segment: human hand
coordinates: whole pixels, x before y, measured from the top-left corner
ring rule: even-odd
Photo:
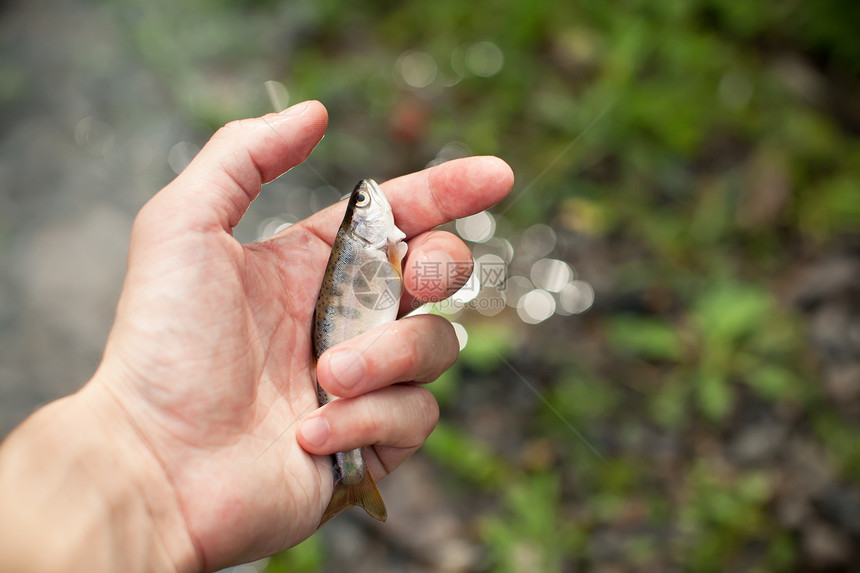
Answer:
[[[304,160],[321,138],[328,122],[325,110],[318,102],[306,102],[267,117],[234,122],[219,130],[188,167],[141,209],[133,228],[126,280],[102,364],[77,398],[99,413],[103,427],[134,438],[122,443],[126,459],[131,451],[166,500],[150,511],[156,521],[180,511],[190,547],[173,544],[173,559],[193,568],[214,569],[268,555],[300,542],[315,530],[331,493],[332,475],[329,459],[317,457],[362,446],[374,479],[381,479],[413,453],[434,427],[439,411],[430,393],[411,383],[432,381],[456,359],[457,342],[450,324],[440,317],[425,315],[403,319],[330,349],[318,362],[319,384],[341,398],[317,410],[311,373],[310,324],[319,286],[345,203],[341,202],[267,240],[242,246],[230,234],[262,185]],[[477,212],[497,202],[509,191],[514,178],[508,166],[496,158],[476,157],[451,162],[383,184],[399,227],[407,233],[409,249],[404,266],[404,311],[417,301],[448,296],[465,282],[469,269],[436,288],[413,279],[419,263],[471,262],[469,249],[452,234],[429,230],[444,222]]]

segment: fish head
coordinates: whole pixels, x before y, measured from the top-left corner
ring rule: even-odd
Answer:
[[[404,233],[396,227],[391,207],[385,196],[377,183],[371,179],[366,179],[359,182],[353,191],[348,202],[347,212],[351,217],[347,231],[352,236],[366,243],[371,247],[381,247],[388,244],[401,242],[405,237]]]

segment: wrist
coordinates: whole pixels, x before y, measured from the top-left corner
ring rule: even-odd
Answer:
[[[30,570],[64,570],[75,569],[141,571],[189,571],[199,569],[200,564],[174,492],[155,457],[129,422],[115,400],[98,384],[92,382],[76,394],[49,404],[35,413],[17,429],[0,448],[0,514],[9,519],[0,525],[0,560],[18,557],[23,560],[15,564]]]

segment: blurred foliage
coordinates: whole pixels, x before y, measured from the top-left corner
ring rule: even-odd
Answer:
[[[313,536],[289,550],[281,553],[270,558],[266,564],[266,572],[271,573],[311,573],[320,569],[325,560],[325,551],[321,539],[317,536]]]
[[[788,474],[768,452],[750,463],[733,460],[729,444],[759,419],[776,419],[825,451],[836,480],[860,480],[857,427],[822,390],[801,319],[784,296],[785,282],[796,261],[832,251],[860,229],[860,97],[860,44],[855,39],[860,5],[847,0],[735,2],[728,0],[525,2],[391,2],[155,1],[116,0],[106,3],[129,27],[128,42],[143,54],[203,133],[229,120],[272,110],[261,84],[273,79],[284,83],[292,101],[319,98],[329,108],[332,130],[311,161],[335,181],[351,181],[370,173],[391,176],[424,167],[447,142],[460,141],[475,154],[499,154],[515,168],[518,184],[496,213],[509,238],[535,222],[550,222],[569,249],[556,250],[597,286],[597,305],[583,316],[555,317],[535,328],[511,319],[462,315],[471,336],[458,364],[433,386],[444,418],[423,452],[458,483],[448,493],[459,499],[473,498],[487,570],[552,571],[614,563],[618,570],[783,571],[800,568],[797,526],[780,521],[773,512]],[[516,429],[517,443],[495,443],[480,436],[469,416],[478,404],[498,408]],[[272,560],[268,570],[316,570],[326,559],[315,538]],[[397,68],[413,50],[431,56],[436,78],[423,89],[407,86]],[[468,70],[469,49],[488,40],[504,57],[502,71],[485,77]]]

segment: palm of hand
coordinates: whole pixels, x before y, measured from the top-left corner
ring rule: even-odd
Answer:
[[[202,546],[215,545],[227,550],[235,535],[223,528],[223,521],[250,514],[283,536],[272,540],[275,546],[259,548],[264,553],[277,551],[286,541],[304,538],[317,527],[325,480],[331,481],[331,468],[299,448],[295,434],[298,420],[317,405],[310,370],[310,321],[328,251],[325,242],[298,226],[277,239],[244,247],[220,228],[190,236],[167,237],[143,248],[157,254],[161,264],[146,266],[146,275],[124,293],[116,323],[123,336],[111,341],[108,351],[126,357],[122,367],[134,373],[130,396],[145,396],[145,402],[128,400],[126,408],[142,428],[174,486],[195,538]],[[252,490],[242,486],[252,477],[261,484]],[[285,523],[283,517],[294,513],[305,518]],[[132,340],[134,348],[114,348]],[[220,503],[224,488],[233,492]]]
[[[350,342],[364,356],[364,380],[353,387],[339,386],[329,349],[318,364],[321,385],[334,394],[347,397],[322,407],[333,421],[330,439],[320,446],[298,432],[298,421],[316,409],[316,395],[311,374],[310,328],[314,305],[343,205],[335,206],[286,230],[274,239],[243,246],[230,233],[262,185],[303,160],[324,134],[327,118],[321,104],[307,102],[267,119],[239,121],[220,130],[187,169],[142,209],[133,229],[126,281],[95,388],[110,396],[143,444],[130,455],[151,456],[167,484],[161,491],[173,491],[199,565],[212,569],[268,555],[301,541],[316,529],[331,490],[331,463],[309,453],[324,454],[376,443],[367,462],[377,480],[416,451],[434,425],[439,410],[426,390],[397,382],[430,382],[454,361],[457,346],[452,327],[444,319],[429,316],[406,319],[372,342]],[[423,293],[410,289],[410,260],[469,262],[468,248],[450,234],[427,229],[492,205],[509,191],[513,180],[509,167],[495,158],[470,158],[399,178],[384,185],[399,225],[411,237],[404,278],[406,306],[415,298],[447,296],[466,280],[469,270]],[[373,344],[373,354],[385,354],[374,362],[363,352]]]

